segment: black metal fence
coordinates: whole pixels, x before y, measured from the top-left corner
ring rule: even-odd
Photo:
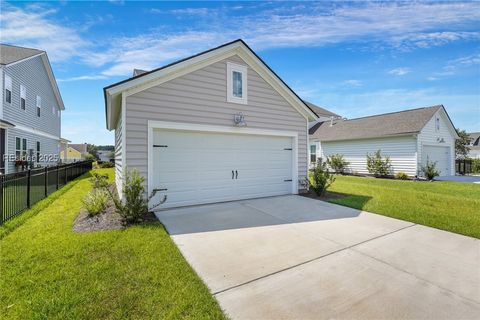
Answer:
[[[455,165],[455,169],[456,173],[464,175],[465,174],[471,174],[472,172],[472,159],[456,159]]]
[[[11,174],[0,175],[0,225],[18,215],[37,202],[45,198],[50,194],[66,185],[70,181],[76,178],[92,169],[92,161],[83,161],[79,162],[51,167],[40,168]]]

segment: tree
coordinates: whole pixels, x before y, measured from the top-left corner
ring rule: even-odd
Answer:
[[[465,130],[461,130],[457,128],[457,132],[459,137],[460,138],[455,141],[455,148],[456,158],[465,158],[467,157],[470,150],[469,143],[470,145],[471,140],[470,136],[467,134]]]
[[[87,152],[93,156],[94,158],[98,160],[99,158],[97,150],[98,150],[96,146],[93,144],[87,144]]]

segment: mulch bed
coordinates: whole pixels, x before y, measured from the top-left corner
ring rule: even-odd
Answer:
[[[103,212],[95,216],[90,216],[86,209],[82,208],[73,225],[73,230],[76,232],[87,232],[107,230],[114,230],[123,229],[128,226],[120,215],[116,211],[113,201],[109,200]],[[140,224],[146,224],[153,223],[158,221],[153,212],[146,212],[141,219]],[[109,188],[112,192],[116,192],[114,185],[110,185]]]
[[[302,196],[318,200],[326,201],[338,199],[345,198],[347,195],[339,193],[331,192],[326,191],[324,195],[322,196],[317,196],[313,191],[309,191],[309,192],[301,194]]]

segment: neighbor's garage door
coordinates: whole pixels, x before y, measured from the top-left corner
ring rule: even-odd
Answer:
[[[450,167],[451,167],[449,147],[437,146],[423,146],[422,150],[422,163],[424,166],[427,162],[427,158],[431,162],[436,162],[436,167],[440,172],[440,176],[450,175]]]
[[[154,130],[153,167],[153,188],[166,189],[167,201],[162,208],[270,196],[287,194],[292,193],[292,137],[286,137],[195,132],[169,130]]]

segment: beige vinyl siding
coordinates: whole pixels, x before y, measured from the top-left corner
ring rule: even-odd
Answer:
[[[451,162],[450,173],[453,174],[455,173],[455,138],[453,134],[450,129],[449,121],[443,110],[439,110],[428,122],[418,135],[418,164],[419,170],[422,163],[422,150],[424,145],[448,147],[450,148],[450,158]],[[437,131],[435,125],[435,120],[437,116],[440,118],[440,129],[441,130]],[[445,142],[438,142],[443,138]]]
[[[128,168],[136,167],[147,179],[147,120],[154,120],[229,126],[233,126],[233,114],[243,111],[248,127],[275,130],[285,130],[298,132],[298,166],[299,178],[305,177],[307,170],[307,120],[300,114],[280,95],[250,67],[248,67],[248,104],[227,103],[227,79],[226,69],[227,61],[248,66],[239,56],[234,56],[157,86],[135,94],[126,98],[126,161]]]
[[[392,166],[393,174],[400,172],[404,172],[411,176],[417,175],[416,166],[416,140],[414,136],[404,136],[402,137],[395,137],[354,140],[346,141],[324,142],[320,142],[321,152],[321,157],[325,160],[327,156],[334,154],[340,154],[344,156],[346,161],[350,162],[348,169],[349,173],[369,174],[366,165],[366,154],[375,152],[376,150],[381,149],[382,154],[390,156]]]
[[[122,114],[120,113],[115,131],[115,178],[118,192],[121,193],[122,187],[122,178],[123,170],[122,166],[123,154],[123,138],[122,133],[123,127],[122,118]]]

